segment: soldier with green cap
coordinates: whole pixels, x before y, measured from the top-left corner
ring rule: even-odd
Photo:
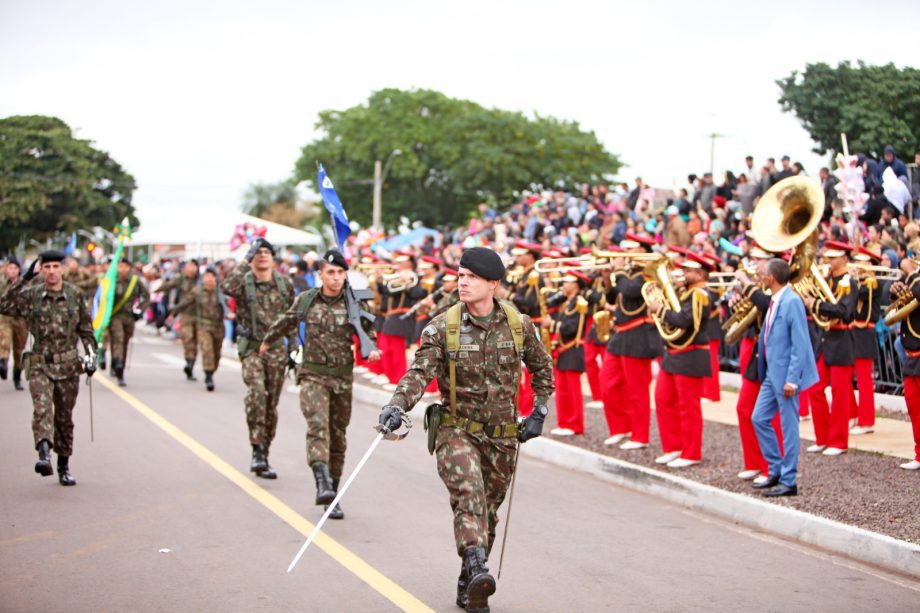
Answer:
[[[458,266],[459,303],[433,319],[422,332],[421,343],[410,368],[401,379],[389,403],[383,407],[378,421],[386,432],[399,428],[403,412],[410,410],[421,397],[430,379],[436,376],[441,394],[450,400],[448,405],[432,405],[426,413],[426,427],[435,429],[428,448],[436,455],[438,473],[449,491],[457,553],[463,559],[457,586],[457,605],[469,611],[488,611],[488,597],[495,592],[495,580],[485,564],[495,540],[498,511],[513,477],[519,443],[541,435],[549,398],[553,391],[553,364],[530,318],[520,313],[511,303],[495,299],[495,293],[506,273],[500,256],[489,248],[475,247],[465,251]],[[532,374],[535,408],[531,415],[519,423],[516,400],[522,360]]]
[[[77,287],[63,281],[63,252],[46,251],[33,261],[24,275],[9,286],[0,298],[0,313],[25,319],[33,337],[32,351],[26,360],[26,373],[33,402],[32,428],[38,456],[35,471],[43,476],[52,475],[51,450],[56,451],[59,482],[68,487],[77,483],[69,471],[69,459],[73,452],[73,425],[72,413],[77,397],[81,371],[91,376],[95,369],[94,356],[96,345],[89,310]],[[80,358],[77,345],[81,341],[84,350],[93,357],[85,362]],[[39,263],[42,282],[29,283],[37,275]]]

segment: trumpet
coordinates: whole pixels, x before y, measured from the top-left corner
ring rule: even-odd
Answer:
[[[610,263],[591,255],[584,255],[579,257],[567,258],[543,258],[535,262],[534,266],[534,270],[541,274],[556,273],[565,273],[573,271],[588,271],[599,270],[611,267]]]
[[[874,277],[878,280],[885,280],[896,281],[900,279],[900,271],[896,269],[883,266],[871,265],[867,263],[859,262],[848,263],[847,267],[850,274],[860,279],[868,277]]]
[[[508,284],[513,285],[517,285],[522,280],[524,273],[525,269],[521,266],[516,266],[509,268],[506,272],[506,280]]]
[[[392,293],[397,293],[408,289],[414,287],[418,284],[418,275],[414,272],[408,270],[408,273],[396,272],[382,275],[382,279],[388,291]]]
[[[591,257],[598,259],[604,259],[608,260],[623,259],[635,262],[655,262],[662,258],[668,257],[659,252],[645,253],[636,253],[601,250],[595,247],[592,250]]]
[[[884,319],[886,325],[891,326],[907,318],[920,304],[909,288],[904,288],[894,296],[891,304],[886,307]]]

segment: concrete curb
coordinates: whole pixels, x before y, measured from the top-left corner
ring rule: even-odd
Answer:
[[[650,494],[692,509],[714,514],[746,526],[770,532],[788,539],[808,544],[901,574],[920,579],[920,546],[814,515],[727,491],[545,438],[539,438],[522,445],[521,450],[524,455],[585,473],[627,488]],[[379,406],[389,401],[391,393],[356,382],[353,388],[353,399]],[[419,402],[410,414],[420,417],[424,403]]]

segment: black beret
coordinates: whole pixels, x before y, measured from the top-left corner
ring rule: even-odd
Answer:
[[[39,253],[39,257],[42,263],[55,262],[62,262],[66,257],[64,253],[60,251],[54,250],[50,250]]]
[[[21,264],[20,263],[16,258],[11,256],[12,257],[7,258],[6,263],[7,264],[13,264],[20,268],[21,268]]]
[[[349,267],[348,264],[343,254],[338,249],[329,249],[323,256],[323,261],[325,262],[342,268],[348,271]]]
[[[459,266],[468,269],[478,276],[488,280],[501,280],[505,275],[505,267],[499,255],[491,249],[484,247],[473,247],[464,251]]]
[[[205,268],[204,274],[211,274],[217,276],[218,276],[218,273],[216,269],[213,265],[210,265]]]
[[[253,242],[253,244],[257,250],[264,247],[270,251],[275,256],[275,249],[271,243],[265,238],[260,237]]]

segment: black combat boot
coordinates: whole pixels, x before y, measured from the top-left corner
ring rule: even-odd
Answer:
[[[340,520],[345,518],[344,513],[339,503],[337,503],[329,515],[329,519],[333,519]],[[338,492],[338,488],[340,480],[338,478],[334,478],[332,481],[333,490],[336,495]],[[326,504],[324,510],[328,510],[328,504]]]
[[[197,381],[193,374],[193,370],[195,359],[185,359],[186,365],[183,369],[188,381]]]
[[[252,459],[250,471],[256,473],[257,475],[262,472],[267,468],[267,462],[264,447],[260,444],[252,444]]]
[[[57,460],[59,483],[64,486],[72,486],[77,484],[75,480],[69,471],[69,456],[63,456],[59,455]]]
[[[106,359],[106,352],[104,348],[100,348],[98,352],[98,357],[99,369],[104,372],[107,366]]]
[[[336,494],[332,484],[328,465],[322,462],[315,462],[312,466],[316,484],[317,492],[315,502],[316,505],[325,505],[331,503],[334,499]]]
[[[127,386],[124,380],[124,361],[119,358],[113,358],[112,363],[113,374],[114,374],[117,380],[119,386],[123,387]]]
[[[214,391],[215,387],[213,379],[213,371],[205,371],[205,383],[207,391]]]
[[[466,548],[463,556],[467,579],[467,601],[466,608],[467,612],[484,613],[489,613],[488,598],[496,591],[496,583],[486,564],[486,557],[484,549],[479,547]]]
[[[3,357],[0,361],[0,379],[5,380],[7,379],[8,371],[8,359]]]
[[[468,602],[467,590],[468,584],[468,575],[467,575],[465,562],[461,560],[461,569],[457,584],[457,592],[456,605],[462,609],[466,609]]]
[[[35,472],[43,476],[48,476],[53,475],[53,470],[51,462],[51,445],[48,440],[42,439],[37,446],[39,460],[35,465]]]
[[[265,469],[256,472],[257,476],[266,479],[277,479],[277,475],[270,465],[268,460],[269,454],[269,446],[266,445],[261,448],[263,448],[263,452],[265,463]]]
[[[19,391],[23,391],[24,389],[23,385],[21,381],[22,369],[14,368],[13,373],[12,379],[14,384],[15,389]]]

